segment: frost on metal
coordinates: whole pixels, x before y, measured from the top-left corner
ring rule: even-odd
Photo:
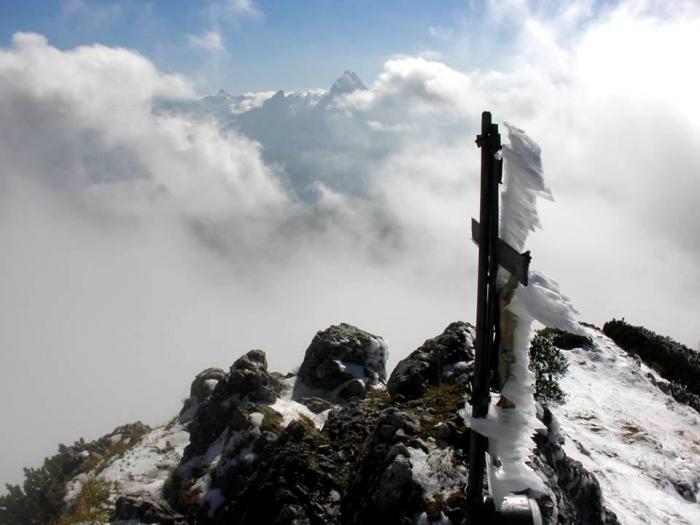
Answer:
[[[542,197],[553,200],[552,195],[545,183],[543,173],[540,147],[520,129],[504,121],[504,125],[508,131],[508,143],[504,144],[502,150],[504,161],[504,174],[505,190],[502,194],[501,213],[501,238],[519,252],[523,252],[528,234],[541,226],[537,210],[536,201],[538,197]]]
[[[530,270],[528,287],[518,286],[507,308],[516,318],[512,344],[513,360],[508,371],[508,378],[502,388],[502,395],[514,404],[516,408],[502,408],[493,403],[486,418],[468,418],[467,423],[476,431],[489,438],[489,452],[492,458],[488,470],[490,490],[498,509],[507,493],[529,490],[544,492],[543,482],[526,462],[534,445],[531,437],[541,425],[536,416],[536,406],[534,398],[535,378],[529,367],[529,352],[533,321],[582,335],[582,329],[576,320],[577,312],[567,297],[562,294],[557,283],[538,272]],[[508,130],[507,143],[503,145],[503,153],[506,190],[501,195],[501,207],[500,237],[519,252],[524,251],[528,234],[541,226],[537,208],[537,198],[552,199],[551,190],[546,186],[542,167],[541,148],[524,131],[508,123],[503,123]],[[508,280],[508,272],[500,268],[498,281],[502,287]]]

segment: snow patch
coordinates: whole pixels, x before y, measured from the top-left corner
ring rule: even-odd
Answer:
[[[285,427],[294,420],[299,420],[303,416],[312,421],[317,429],[322,429],[327,419],[330,409],[328,409],[318,414],[313,412],[303,404],[291,399],[292,393],[294,392],[297,379],[297,375],[284,381],[287,387],[285,390],[270,407],[283,417],[282,426]]]
[[[189,442],[189,434],[178,424],[169,424],[154,429],[146,434],[134,445],[122,455],[113,458],[98,472],[82,473],[70,480],[66,485],[66,493],[63,501],[67,510],[75,503],[85,481],[92,475],[97,479],[108,483],[111,491],[109,502],[114,504],[119,495],[133,493],[146,493],[156,499],[161,499],[163,485],[170,474],[179,464],[185,448]],[[121,436],[110,442],[117,443],[121,440]]]
[[[173,470],[179,463],[185,448],[189,442],[189,433],[176,424],[170,427],[166,426],[157,428],[147,434],[134,446],[122,456],[115,459],[97,475],[99,479],[117,484],[121,493],[145,492],[156,498],[160,497],[163,484]]]
[[[258,412],[254,412],[249,415],[249,419],[252,424],[256,427],[260,427],[264,419],[264,415],[262,413]]]
[[[434,448],[427,453],[421,449],[408,447],[412,468],[413,479],[423,488],[425,500],[429,500],[439,493],[446,499],[455,492],[459,492],[465,487],[467,479],[467,469],[455,457],[452,448]]]
[[[462,492],[467,483],[468,472],[465,466],[456,459],[452,448],[435,448],[426,453],[421,449],[409,447],[409,452],[413,479],[423,488],[423,496],[426,501],[433,500],[437,495],[446,501],[454,492]],[[451,523],[447,517],[442,513],[439,521],[429,522],[425,512],[418,516],[417,524],[431,524]]]

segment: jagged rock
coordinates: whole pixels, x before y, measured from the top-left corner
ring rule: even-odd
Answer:
[[[116,502],[115,509],[110,521],[115,521],[138,520],[142,523],[147,524],[176,525],[187,525],[183,515],[176,513],[167,503],[154,499],[151,495],[145,494],[132,494],[119,497]]]
[[[415,522],[415,517],[423,505],[422,489],[413,478],[410,457],[406,443],[421,431],[421,425],[417,418],[409,413],[390,407],[382,411],[377,420],[374,429],[365,446],[366,453],[358,471],[347,491],[342,507],[343,524],[365,523],[407,524]]]
[[[671,484],[679,495],[684,499],[692,503],[697,503],[698,484],[696,483],[683,480],[671,480]]]
[[[268,373],[265,353],[261,350],[251,350],[239,359],[231,366],[226,383],[226,388],[229,394],[237,394],[242,398],[255,402],[274,402],[278,394],[281,390],[281,386],[278,380]]]
[[[355,378],[343,384],[338,391],[337,398],[341,400],[347,400],[355,398],[360,398],[365,396],[367,390],[364,381],[360,379]]]
[[[190,398],[191,398],[201,403],[207,399],[213,392],[217,384],[226,378],[226,372],[219,368],[207,368],[198,374],[192,382],[190,390]]]
[[[397,364],[389,379],[387,387],[392,398],[415,399],[421,397],[429,385],[435,385],[443,381],[458,384],[467,390],[470,385],[474,355],[473,344],[475,331],[470,323],[460,322],[454,322],[449,325],[441,335],[425,341],[423,345]]]
[[[229,499],[217,514],[216,523],[232,523],[255,525],[265,523],[316,523],[320,524],[337,523],[338,502],[341,489],[337,480],[340,464],[333,459],[334,452],[328,448],[323,448],[323,439],[316,431],[300,421],[292,421],[276,441],[267,443],[261,451],[261,459],[249,476],[240,476],[236,479],[230,479],[229,484],[224,490]]]
[[[226,372],[218,368],[208,368],[198,373],[192,383],[190,389],[190,397],[185,401],[178,417],[181,423],[186,423],[192,419],[202,403],[208,399],[214,391],[217,385],[226,378]]]
[[[331,410],[324,426],[323,431],[328,437],[340,458],[350,463],[357,459],[364,444],[373,428],[379,414],[369,406],[365,400],[354,400],[339,408]]]
[[[421,428],[419,421],[413,416],[406,412],[401,411],[393,407],[387,409],[381,414],[377,424],[376,435],[380,441],[387,441],[392,439],[398,430],[402,430],[405,435],[415,435],[419,433]]]
[[[382,338],[369,333],[347,324],[343,323],[318,332],[307,349],[299,370],[297,383],[295,387],[294,398],[308,397],[307,392],[312,390],[314,397],[320,397],[335,401],[339,399],[343,400],[364,396],[368,387],[383,383],[386,379],[387,347]]]
[[[212,442],[216,440],[227,427],[237,422],[240,427],[248,424],[247,416],[241,412],[240,407],[242,403],[254,402],[273,403],[282,388],[282,384],[267,371],[267,362],[264,352],[260,350],[252,350],[234,362],[230,369],[228,376],[217,384],[213,392],[201,405],[189,426],[190,442],[183,456],[187,459],[204,453]]]
[[[322,412],[333,407],[333,405],[330,401],[314,397],[299,398],[299,402],[303,404],[313,412],[318,413]]]

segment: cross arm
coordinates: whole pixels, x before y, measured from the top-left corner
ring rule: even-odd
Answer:
[[[519,253],[513,248],[499,237],[496,246],[496,257],[498,264],[507,270],[517,278],[523,285],[527,286],[528,282],[528,271],[531,258],[529,250],[523,253]],[[472,239],[478,246],[481,236],[481,230],[479,222],[472,218],[471,226],[472,232]]]

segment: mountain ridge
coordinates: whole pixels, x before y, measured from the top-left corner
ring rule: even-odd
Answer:
[[[463,523],[469,434],[462,415],[470,384],[473,355],[473,326],[457,321],[399,362],[387,380],[384,370],[387,348],[380,337],[343,323],[316,333],[297,375],[268,372],[264,351],[252,350],[234,362],[229,371],[211,368],[196,375],[179,416],[155,430],[138,423],[120,427],[95,442],[63,447],[51,461],[53,472],[30,471],[26,479],[52,486],[46,475],[65,475],[44,496],[53,493],[58,515],[27,518],[15,504],[23,500],[19,486],[0,500],[0,523],[12,525],[19,523],[122,523],[368,523],[377,518],[390,523]],[[648,378],[651,370],[596,329],[588,328],[588,337],[542,332],[568,359],[570,371],[559,379],[569,401],[561,405],[541,399],[538,416],[543,426],[534,437],[531,464],[546,483],[547,494],[536,494],[547,523],[619,523],[641,523],[644,516],[655,516],[669,523],[690,523],[699,514],[697,462],[700,455],[697,413],[675,401]],[[657,506],[639,503],[618,476],[627,469],[638,469],[638,482],[633,486]],[[602,406],[600,394],[621,381],[629,406],[619,403]],[[640,413],[640,406],[654,406],[654,416],[669,419],[660,423]],[[638,452],[647,458],[646,471],[633,463]],[[663,448],[656,445],[672,427],[676,432]],[[585,383],[595,381],[600,385],[591,391]]]

